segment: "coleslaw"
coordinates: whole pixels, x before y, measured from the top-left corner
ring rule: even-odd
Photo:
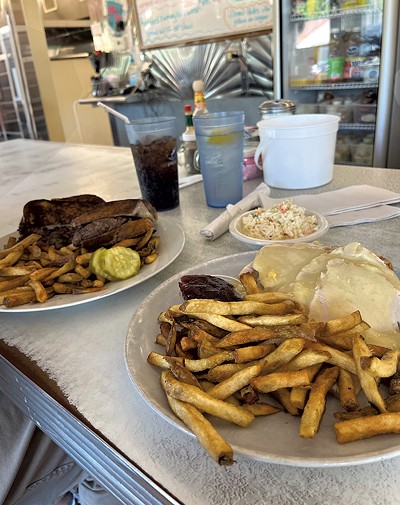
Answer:
[[[304,208],[293,204],[291,200],[285,200],[269,209],[258,208],[246,214],[242,219],[242,233],[254,238],[264,240],[281,240],[297,238],[309,235],[316,232],[318,228],[318,221],[316,216],[312,214],[307,214]]]

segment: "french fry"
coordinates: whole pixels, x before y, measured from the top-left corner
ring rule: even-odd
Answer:
[[[249,363],[224,363],[214,367],[207,372],[206,377],[210,382],[218,383],[223,381],[230,377],[235,373],[249,366]]]
[[[297,302],[296,298],[289,294],[277,292],[270,292],[260,292],[249,294],[245,294],[243,297],[244,300],[255,301],[261,302],[269,304],[274,304],[283,302],[288,301]]]
[[[4,299],[9,296],[17,294],[23,292],[27,292],[31,294],[32,294],[33,289],[29,286],[23,285],[25,286],[20,286],[7,291],[0,292],[0,304],[3,304]]]
[[[304,369],[299,371],[289,372],[273,372],[267,375],[263,375],[252,379],[251,384],[255,389],[263,393],[268,393],[283,388],[289,388],[299,386],[310,386],[310,381],[308,373]]]
[[[245,368],[237,372],[230,377],[216,385],[210,390],[208,392],[211,396],[218,399],[223,400],[241,389],[246,386],[249,385],[251,380],[256,377],[260,374],[264,364],[257,364]]]
[[[32,280],[27,284],[34,290],[36,297],[37,301],[41,303],[45,302],[48,298],[48,295],[46,290],[43,285],[40,281],[32,281]]]
[[[179,308],[184,312],[205,313],[217,314],[225,316],[245,315],[247,314],[266,315],[287,314],[293,311],[294,305],[292,301],[284,301],[280,303],[270,304],[254,301],[239,301],[227,302],[203,299],[192,299],[183,303]]]
[[[400,350],[392,350],[386,352],[380,359],[376,357],[370,356],[361,357],[360,365],[363,370],[367,371],[374,377],[378,377],[385,378],[393,376],[396,372],[398,367],[400,356]]]
[[[30,278],[30,274],[19,276],[15,278],[8,279],[3,281],[0,281],[0,292],[5,292],[17,287],[22,286],[28,282],[29,282]]]
[[[398,394],[392,394],[388,396],[385,400],[385,404],[388,412],[400,412],[400,394],[396,393]]]
[[[155,366],[166,369],[170,369],[172,363],[177,362],[181,364],[183,363],[183,359],[178,357],[175,357],[167,356],[157,353],[153,351],[148,355],[147,359],[148,363],[149,363]]]
[[[293,339],[284,340],[275,350],[270,353],[264,358],[260,359],[264,364],[262,372],[263,376],[264,375],[276,370],[289,362],[302,351],[303,347],[304,347],[305,339],[299,338],[291,338]]]
[[[174,398],[191,404],[200,410],[234,423],[242,427],[248,426],[254,420],[254,415],[244,409],[233,405],[218,399],[214,398],[197,387],[179,382],[173,376],[171,372],[169,376],[166,370],[163,378],[168,377],[165,379],[165,390],[168,395]]]
[[[339,367],[332,367],[324,370],[320,373],[311,387],[307,403],[306,403],[300,422],[300,436],[304,438],[313,438],[318,432],[326,404],[326,396],[329,390],[336,381],[339,373]]]
[[[306,403],[307,397],[309,393],[310,388],[309,387],[301,386],[296,386],[298,387],[293,387],[289,392],[289,398],[292,405],[295,409],[303,410]]]
[[[263,328],[260,327],[256,328],[246,328],[245,330],[241,330],[229,333],[224,337],[219,340],[215,345],[220,348],[229,348],[251,343],[264,342],[271,339],[271,340],[276,338],[276,334],[272,328]]]
[[[17,262],[22,255],[23,254],[23,250],[22,248],[18,248],[14,249],[14,247],[12,252],[11,252],[6,256],[1,259],[0,260],[0,270],[6,267],[8,267],[12,265]]]
[[[166,339],[166,354],[170,357],[173,353],[175,348],[177,337],[177,332],[175,320],[171,316],[169,312],[167,315],[166,313],[166,320],[165,322],[169,323],[168,330],[165,335]],[[166,326],[167,325],[162,326],[165,328]]]
[[[249,325],[245,324],[233,319],[221,315],[215,314],[191,312],[186,312],[184,313],[190,316],[205,321],[221,329],[231,332],[233,332],[249,328]]]
[[[166,347],[166,339],[162,333],[158,333],[156,336],[155,343],[160,345],[164,347]]]
[[[36,270],[30,274],[30,279],[33,281],[43,281],[47,279],[45,278],[48,278],[50,274],[54,273],[57,269],[58,268],[50,267],[46,267]]]
[[[78,263],[75,267],[74,271],[81,276],[82,279],[86,279],[91,276],[91,271],[87,268],[86,268],[79,264]]]
[[[81,275],[74,272],[70,272],[70,273],[63,274],[58,277],[58,282],[71,284],[73,283],[77,284],[82,281],[83,277]]]
[[[244,289],[247,294],[251,294],[258,293],[259,289],[256,278],[252,272],[246,271],[248,272],[244,272],[239,275],[239,279]]]
[[[339,400],[342,407],[347,411],[356,411],[359,407],[359,403],[355,386],[352,374],[346,370],[345,371],[342,367],[339,372],[338,383]]]
[[[168,384],[168,379],[170,376],[164,372],[161,375],[161,380],[162,386],[167,395],[167,399],[172,410],[175,414],[195,435],[199,442],[209,455],[221,466],[229,466],[234,463],[233,454],[233,449],[205,417],[201,414],[197,408],[192,405],[173,398],[167,394]]]
[[[331,355],[328,351],[320,350],[308,349],[303,350],[289,361],[289,362],[279,367],[279,371],[293,371],[307,368],[314,365],[323,363],[330,359]]]
[[[317,339],[324,343],[340,350],[352,350],[352,339],[355,333],[363,334],[362,332],[370,328],[368,324],[364,321],[361,322],[348,331],[340,332],[342,333],[326,334],[324,333],[325,327],[317,334]]]
[[[386,412],[386,408],[385,403],[379,391],[376,379],[367,371],[362,368],[361,362],[363,357],[367,357],[371,355],[371,352],[365,342],[360,335],[355,335],[353,338],[353,354],[358,378],[362,389],[368,401],[374,405],[381,412]]]
[[[34,244],[33,244],[27,247],[27,249],[31,257],[34,258],[40,258],[42,254],[42,250],[41,249],[38,245]]]
[[[0,270],[0,278],[3,277],[13,277],[27,275],[31,274],[35,267],[26,265],[24,266],[18,266],[4,267],[4,268]]]
[[[14,307],[33,302],[36,300],[36,294],[32,289],[31,291],[15,292],[17,293],[7,295],[3,300],[4,307],[10,308]]]
[[[189,329],[188,336],[192,339],[196,341],[198,343],[200,343],[204,341],[208,342],[212,344],[215,344],[221,340],[217,337],[196,326],[197,325],[189,325]]]
[[[158,253],[155,253],[154,251],[154,253],[146,255],[143,260],[145,264],[150,264],[154,262],[158,257]],[[139,253],[140,255],[140,252]]]
[[[243,363],[255,360],[260,359],[270,354],[276,348],[275,344],[269,344],[265,345],[257,345],[238,348],[233,351],[234,359],[235,363]]]
[[[287,388],[282,388],[275,391],[271,392],[271,396],[280,403],[284,410],[288,412],[291,416],[299,416],[300,412],[298,408],[292,403],[291,398],[291,391]]]
[[[63,266],[59,268],[48,276],[47,278],[48,280],[55,279],[64,274],[67,273],[75,268],[76,264],[75,260],[73,259],[69,259]]]
[[[216,347],[212,344],[209,342],[205,341],[200,343],[196,343],[197,352],[199,360],[200,359],[207,358],[221,352],[221,349],[220,349]],[[182,339],[181,341],[181,346],[182,344]]]
[[[307,320],[307,316],[301,312],[297,314],[277,315],[248,316],[239,316],[238,321],[245,324],[249,326],[270,326],[293,325],[297,325],[301,323],[305,323]]]
[[[262,402],[258,402],[256,403],[243,405],[243,408],[247,410],[253,414],[255,416],[262,416],[269,415],[277,413],[281,411],[281,409],[268,403]]]
[[[375,415],[379,414],[379,411],[377,410],[373,407],[369,405],[368,406],[358,409],[354,411],[339,412],[335,412],[333,415],[335,419],[342,421],[343,420],[354,419],[359,417]]]
[[[258,402],[259,402],[259,394],[255,390],[250,384],[248,384],[235,393],[233,396],[239,400],[241,404],[252,404]]]
[[[180,343],[183,350],[186,351],[190,350],[197,349],[199,344],[195,340],[190,337],[186,336],[185,336],[180,339]],[[219,351],[219,349],[216,350]]]
[[[313,326],[308,323],[304,324],[284,326],[268,326],[270,327],[256,326],[246,330],[229,333],[221,338],[219,342],[216,345],[217,347],[226,348],[236,347],[244,344],[265,342],[273,340],[280,340],[300,337],[305,338],[313,343],[315,330]]]
[[[16,243],[10,247],[2,250],[0,252],[0,260],[5,258],[10,253],[17,249],[24,249],[30,245],[34,243],[39,239],[40,239],[40,235],[36,234],[32,234],[27,237]]]
[[[192,373],[182,364],[175,360],[170,363],[170,369],[174,376],[178,381],[193,385],[199,387],[201,390],[202,388],[196,376]]]
[[[347,315],[340,318],[331,320],[326,323],[324,333],[326,335],[333,335],[347,331],[349,331],[362,322],[361,313],[357,310],[352,313]]]
[[[354,358],[342,351],[338,350],[326,345],[319,342],[315,342],[306,340],[305,344],[305,348],[309,349],[313,349],[319,351],[324,351],[328,352],[332,356],[327,361],[329,364],[343,368],[353,374],[357,375],[356,367],[355,363]]]
[[[219,339],[225,336],[227,332],[227,331],[207,321],[199,319],[192,321],[191,326],[192,326],[204,331],[210,335]],[[184,323],[181,324],[184,326]]]
[[[87,252],[76,256],[75,260],[78,265],[88,265],[90,261],[92,254],[91,252]]]
[[[400,413],[381,413],[377,415],[361,417],[354,419],[342,421],[333,424],[337,441],[341,444],[369,438],[382,434],[393,433],[400,433]]]
[[[8,236],[7,242],[4,247],[4,249],[8,249],[12,247],[16,244],[17,240],[18,239],[14,236],[10,236],[9,238]]]
[[[233,353],[229,351],[224,351],[203,359],[184,359],[184,366],[192,372],[198,372],[206,370],[214,367],[223,363],[227,361],[232,361],[234,358]]]
[[[290,400],[293,406],[298,409],[303,410],[309,393],[310,387],[299,386],[297,387],[293,387],[290,391]],[[322,363],[316,363],[318,364],[311,365],[304,369],[307,371],[311,383],[322,367]]]

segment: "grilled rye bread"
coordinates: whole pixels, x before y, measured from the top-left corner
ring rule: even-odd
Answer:
[[[53,227],[67,224],[68,226],[76,216],[101,204],[105,203],[103,199],[95,195],[86,194],[68,197],[52,199],[51,200],[43,199],[33,200],[26,203],[23,209],[23,216],[18,229],[19,234],[24,237],[32,233],[39,233],[44,228]]]
[[[101,198],[94,195],[79,195],[70,197],[48,200],[34,200],[24,205],[23,216],[18,229],[21,239],[32,233],[40,233],[42,242],[59,248],[71,244],[83,247],[89,251],[101,247],[110,247],[121,240],[151,233],[156,229],[154,224],[157,219],[157,211],[149,202],[139,199],[129,199],[106,202]]]

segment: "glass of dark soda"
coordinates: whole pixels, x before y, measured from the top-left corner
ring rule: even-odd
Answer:
[[[179,205],[179,192],[177,162],[176,118],[172,117],[150,117],[131,121],[126,126],[127,135],[130,144],[139,184],[143,198],[147,200],[159,211],[173,209]]]

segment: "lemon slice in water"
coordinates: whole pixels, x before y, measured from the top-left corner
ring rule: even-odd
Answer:
[[[237,140],[239,134],[241,133],[237,132],[233,132],[224,134],[223,130],[219,130],[217,133],[209,137],[208,138],[208,144],[219,145],[223,145],[232,143]]]

